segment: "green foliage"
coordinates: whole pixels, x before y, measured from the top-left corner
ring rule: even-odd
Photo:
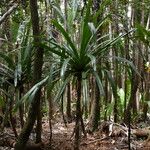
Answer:
[[[16,68],[15,67],[14,63],[12,58],[7,55],[9,54],[5,54],[2,52],[0,52],[0,56],[1,60],[2,60],[12,69]]]
[[[125,99],[125,94],[123,89],[122,88],[118,89],[118,92],[117,92],[119,100],[118,98],[118,104],[119,116],[121,116],[121,120],[124,116],[123,117],[124,113],[124,109]]]
[[[52,95],[50,94],[56,95],[54,100],[59,101],[61,97],[64,93],[69,82],[74,86],[76,86],[78,77],[82,75],[82,100],[83,108],[85,111],[88,106],[90,98],[89,89],[90,91],[89,83],[91,75],[95,78],[102,98],[105,96],[105,90],[102,85],[108,80],[109,91],[112,97],[117,100],[119,114],[122,118],[124,111],[125,95],[120,91],[114,77],[127,71],[127,80],[125,81],[127,86],[126,94],[127,104],[130,98],[131,86],[131,76],[132,78],[131,69],[140,76],[138,71],[132,62],[126,59],[127,57],[126,51],[129,51],[129,57],[133,56],[132,48],[134,41],[129,41],[129,49],[125,49],[126,40],[130,39],[130,34],[136,30],[132,29],[123,33],[127,29],[124,29],[126,25],[125,23],[126,19],[125,12],[127,10],[121,10],[126,6],[118,6],[118,10],[111,10],[114,5],[112,0],[101,1],[99,10],[93,10],[93,1],[89,0],[85,6],[81,6],[82,1],[76,0],[67,1],[67,8],[65,12],[64,7],[64,2],[62,5],[62,1],[45,1],[41,0],[39,3],[39,9],[41,13],[41,30],[45,30],[41,34],[41,47],[44,48],[45,56],[43,71],[43,80],[32,87],[16,104],[16,111],[21,104],[26,103],[30,104],[32,101],[37,91],[41,88],[46,85],[47,91],[47,99]],[[14,49],[9,53],[0,52],[0,59],[4,63],[0,67],[0,80],[1,86],[9,78],[13,79],[14,83],[11,87],[19,88],[20,84],[25,85],[27,84],[26,88],[32,84],[32,61],[34,60],[33,55],[34,48],[32,43],[34,38],[31,35],[31,23],[30,18],[25,14],[23,9],[20,6],[11,17],[12,25],[11,31],[13,35],[13,42]],[[137,24],[136,34],[135,38],[141,41],[149,47],[149,31],[143,26]],[[110,104],[109,103],[112,99],[108,101],[107,112],[107,116],[111,117],[113,112],[114,102]],[[118,20],[118,29],[112,29],[116,26],[113,21],[117,18]],[[116,35],[116,30],[121,31],[120,35]],[[51,37],[42,37],[44,32],[45,35],[51,35]],[[121,3],[125,4],[128,2],[119,1],[118,5]],[[52,16],[48,17],[50,11],[52,12]],[[47,33],[46,29],[50,30],[51,34]],[[116,64],[120,67],[118,70],[115,64]],[[45,10],[46,2],[48,6]],[[51,66],[50,71],[48,70],[49,66]],[[7,46],[9,42],[5,41]],[[120,13],[116,14],[115,15],[115,11]],[[85,114],[86,118],[89,114]],[[124,37],[128,35],[127,39]],[[146,53],[142,55],[148,55]],[[29,89],[25,89],[26,92]]]
[[[24,20],[24,16],[23,11],[21,7],[18,7],[16,12],[12,15],[12,20],[14,23],[18,23],[19,24],[20,23]]]
[[[142,42],[145,42],[143,43],[149,46],[150,44],[150,31],[146,29],[146,28],[139,24],[137,24],[136,27],[137,27],[136,38],[140,39]]]
[[[86,9],[84,9],[84,15],[83,15],[81,20],[81,24],[79,28],[80,33],[78,33],[78,37],[76,37],[76,42],[73,35],[70,31],[66,30],[60,22],[64,22],[61,20],[52,20],[52,23],[57,31],[63,42],[63,44],[59,44],[55,38],[51,39],[50,43],[46,43],[40,45],[45,49],[50,51],[54,54],[58,55],[59,58],[61,58],[61,62],[56,63],[58,67],[59,65],[60,73],[61,83],[62,83],[58,91],[57,95],[55,99],[59,100],[62,94],[63,94],[65,89],[68,82],[72,80],[72,77],[75,78],[81,75],[82,75],[83,96],[83,101],[84,105],[87,105],[88,89],[87,79],[89,76],[89,74],[93,74],[96,80],[101,95],[104,95],[105,92],[104,92],[102,80],[99,76],[99,74],[97,70],[97,59],[99,58],[103,58],[107,57],[107,53],[109,50],[109,48],[120,40],[126,35],[134,31],[134,29],[128,32],[129,33],[124,33],[120,35],[113,39],[110,39],[108,35],[104,35],[98,38],[98,40],[97,41],[97,37],[99,30],[102,26],[104,24],[108,21],[109,15],[102,19],[98,24],[94,22],[95,16],[96,15],[93,15],[91,11],[92,1],[89,1],[89,2]],[[115,97],[119,97],[116,94],[117,88],[112,77],[109,76],[111,86]],[[133,64],[125,59],[117,57],[114,58],[123,61],[127,63],[135,70],[136,70]],[[62,11],[58,8],[59,7],[53,6],[58,13],[60,17],[61,15],[61,19],[65,19],[64,18]],[[74,9],[76,10],[77,9],[77,5],[76,5]],[[75,16],[76,12],[75,10],[73,15]],[[68,24],[73,27],[73,21],[72,24]],[[51,45],[50,47],[47,45]],[[100,67],[100,71],[102,71],[101,69]],[[80,39],[80,41],[77,40]],[[109,59],[106,60],[109,61]]]
[[[0,107],[3,107],[5,104],[5,102],[2,96],[0,94]]]
[[[21,104],[25,103],[26,101],[29,105],[31,103],[35,96],[35,95],[40,88],[43,88],[41,87],[45,85],[45,83],[47,83],[49,77],[44,78],[42,81],[41,81],[33,86],[21,99],[22,100],[19,100],[16,104],[14,111],[18,111],[17,110]]]

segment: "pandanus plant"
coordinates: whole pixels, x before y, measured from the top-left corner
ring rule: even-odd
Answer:
[[[59,22],[58,20],[52,20],[52,23],[60,36],[62,36],[63,41],[60,45],[57,38],[53,37],[50,43],[51,47],[47,46],[49,43],[47,44],[43,44],[43,47],[48,50],[57,55],[61,58],[61,64],[59,61],[60,69],[61,80],[64,81],[57,95],[57,100],[62,95],[68,82],[72,81],[72,77],[75,78],[76,84],[76,93],[77,97],[76,106],[76,113],[75,134],[75,138],[74,149],[78,150],[79,148],[79,144],[80,132],[79,128],[81,124],[82,128],[84,132],[83,120],[82,122],[81,104],[82,86],[82,81],[88,77],[91,74],[95,77],[98,87],[100,91],[101,95],[104,95],[104,92],[101,80],[98,74],[97,69],[97,62],[96,64],[97,57],[102,57],[106,56],[108,49],[119,40],[124,36],[130,32],[126,33],[122,33],[122,34],[113,39],[109,39],[109,35],[105,35],[97,39],[97,35],[100,28],[107,19],[107,17],[97,24],[94,24],[94,19],[91,19],[95,17],[91,12],[92,1],[90,0],[88,2],[88,3],[87,7],[85,11],[85,14],[83,13],[81,25],[79,31],[80,31],[79,38],[75,38],[81,40],[79,41],[75,41],[72,37]],[[99,42],[102,41],[104,42]]]
[[[0,91],[8,96],[7,97],[5,101],[6,106],[11,104],[12,106],[6,107],[7,108],[4,112],[4,118],[8,117],[7,116],[7,111],[9,112],[12,117],[12,107],[15,99],[14,100],[13,96],[17,96],[16,97],[17,102],[16,103],[20,101],[21,97],[23,94],[23,86],[28,82],[31,77],[32,67],[31,68],[32,62],[32,51],[33,47],[31,43],[30,32],[31,23],[29,19],[26,19],[25,21],[21,23],[17,31],[18,31],[18,34],[15,30],[14,35],[15,35],[14,38],[16,41],[16,49],[13,49],[13,50],[6,53],[2,52],[0,52],[0,60],[2,60],[0,64]],[[20,105],[19,108],[19,113],[21,125],[22,128],[24,123],[23,116],[23,105]],[[16,138],[17,136],[17,134],[15,130],[15,127],[13,127],[14,129],[13,128]],[[10,44],[6,41],[7,43],[5,44]],[[8,90],[8,89],[11,91],[10,93]],[[14,90],[16,92],[11,92]],[[13,126],[14,126],[13,122],[12,125]],[[9,89],[11,88],[12,90]],[[7,119],[2,119],[5,120]]]

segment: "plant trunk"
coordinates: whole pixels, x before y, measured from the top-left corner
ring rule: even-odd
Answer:
[[[109,79],[105,78],[105,90],[104,88],[105,92],[104,103],[105,107],[104,112],[104,121],[107,121],[107,116],[108,118],[107,114],[108,108],[107,108],[109,101],[110,98],[109,97],[108,84],[108,80]]]
[[[143,108],[143,118],[145,122],[147,119],[148,107],[149,109],[148,104],[148,102],[150,98],[150,76],[149,72],[147,73],[146,71],[145,75],[146,73],[145,77],[146,75],[145,83],[146,81],[145,86],[145,100]]]
[[[91,121],[90,125],[91,131],[95,131],[93,130],[97,129],[99,120],[100,120],[100,94],[98,86],[96,82],[96,79],[94,79],[94,95],[91,108],[91,112],[90,123]],[[93,3],[93,7],[94,9],[92,10],[96,13],[99,10],[101,2],[101,0],[94,0]],[[103,15],[104,14],[100,14],[97,18],[97,24],[100,21]],[[97,40],[100,36],[101,38],[102,33],[103,32],[99,29],[97,36]],[[98,58],[97,63],[101,64],[101,59],[99,59]],[[100,71],[101,70],[97,71],[100,72]]]
[[[18,137],[17,131],[16,128],[16,120],[13,116],[12,113],[13,103],[13,99],[10,99],[9,113],[10,119],[10,123],[12,127],[12,129],[16,138]]]
[[[91,127],[90,128],[92,129],[90,129],[92,132],[98,128],[98,123],[100,119],[100,95],[98,87],[96,81],[95,82],[95,96],[93,100],[91,114],[90,120],[91,124],[90,122]]]
[[[76,111],[76,116],[75,131],[75,139],[74,146],[74,150],[79,150],[80,138],[80,119],[82,118],[81,109],[81,76],[80,74],[77,78],[77,96]]]
[[[128,120],[129,114],[129,112],[131,116],[132,115],[131,111],[133,110],[134,115],[136,113],[135,109],[136,111],[136,105],[135,100],[136,102],[136,96],[138,85],[137,83],[139,82],[136,80],[135,73],[136,72],[132,71],[132,75],[131,86],[131,94],[129,102],[127,108],[125,112],[125,116],[124,121],[127,125],[128,124]]]
[[[19,114],[21,127],[22,129],[24,125],[24,118],[23,120],[24,112],[24,106],[23,108],[24,105],[23,104],[19,106]],[[21,98],[22,92],[23,94],[23,84],[19,89],[18,93],[19,92],[18,94],[19,98],[18,97],[19,101]]]
[[[70,87],[70,83],[68,83],[67,88],[67,112],[66,110],[67,118],[68,122],[71,122],[72,118],[71,120],[71,94]]]
[[[39,22],[38,11],[37,0],[30,0],[30,4],[31,16],[33,32],[35,48],[35,54],[34,52],[35,58],[34,56],[33,73],[33,84],[35,84],[41,80],[42,69],[43,61],[43,49],[38,45],[40,42],[40,36],[39,38],[40,33],[39,28]],[[35,95],[31,103],[29,110],[27,121],[24,126],[20,134],[17,142],[15,146],[15,150],[24,150],[27,142],[29,138],[31,132],[33,128],[35,121],[37,117],[38,112],[38,108],[40,104],[41,93],[41,89],[39,89]]]
[[[41,100],[39,100],[38,108],[36,109],[38,109],[37,112],[37,118],[36,131],[36,143],[40,143],[42,140],[41,141],[42,127],[42,118],[41,105]]]
[[[36,92],[35,98],[30,107],[29,110],[27,121],[24,126],[19,136],[18,141],[15,146],[15,150],[24,150],[26,146],[26,144],[29,138],[31,132],[33,128],[34,123],[35,123],[37,112],[37,107],[36,109],[38,102],[36,99],[41,97],[40,96],[39,90],[37,94]]]
[[[49,141],[50,143],[50,147],[52,143],[52,122],[53,112],[53,108],[52,110],[53,106],[52,101],[52,95],[50,90],[48,94],[47,92],[48,97],[46,98],[48,98],[49,112],[49,123],[50,137]]]

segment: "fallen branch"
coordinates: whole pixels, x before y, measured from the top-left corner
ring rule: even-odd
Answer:
[[[109,138],[108,136],[100,138],[94,140],[87,143],[82,143],[79,145],[87,145],[92,144],[96,142],[105,140]]]
[[[2,15],[4,16],[0,17],[0,26],[3,22],[7,17],[8,16],[13,12],[13,10],[17,8],[18,6],[18,4],[15,4],[11,7],[10,7],[8,11],[4,14]]]
[[[134,129],[132,132],[133,135],[137,135],[135,136],[141,138],[144,137],[148,139],[150,139],[150,130],[146,128],[142,128],[144,129]]]

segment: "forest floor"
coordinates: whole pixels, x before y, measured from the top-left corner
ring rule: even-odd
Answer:
[[[110,122],[102,122],[99,127],[97,131],[92,134],[88,134],[88,132],[86,137],[85,138],[83,134],[81,137],[82,137],[80,141],[80,150],[127,150],[129,149],[128,138],[128,129],[125,125],[121,125],[116,123]],[[74,130],[74,128],[75,124],[73,123],[67,124],[67,128],[63,122],[58,122],[53,125],[53,132],[52,149],[55,150],[73,150],[74,138],[72,137]],[[150,150],[150,139],[149,141],[150,135],[150,129],[148,125],[148,124],[141,122],[134,126],[132,124],[131,137],[130,146],[132,150]],[[47,134],[46,133],[46,129],[45,132],[43,135]],[[87,127],[86,128],[88,131]]]
[[[118,124],[111,122],[102,122],[97,131],[92,134],[87,134],[85,138],[82,134],[81,136],[80,143],[80,150],[128,150],[128,128],[124,125]],[[42,149],[45,150],[73,150],[74,138],[73,134],[74,130],[74,122],[70,123],[67,124],[67,127],[64,123],[62,119],[58,119],[53,122],[52,123],[52,138],[51,147],[49,143],[50,136],[49,123],[47,119],[44,119],[42,126],[43,127],[42,140],[44,144],[42,144]],[[130,143],[131,149],[136,150],[150,150],[150,129],[146,123],[141,122],[137,124],[139,125],[134,126],[132,125],[131,135],[131,139]],[[13,132],[11,128],[6,128],[0,135],[0,150],[13,150],[14,145],[16,141]],[[34,141],[35,139],[35,132],[32,132],[30,136],[30,141]],[[40,150],[38,149],[41,145],[37,145],[33,147],[26,150]],[[87,125],[85,125],[85,126],[87,130]],[[20,129],[18,127],[18,133]]]

